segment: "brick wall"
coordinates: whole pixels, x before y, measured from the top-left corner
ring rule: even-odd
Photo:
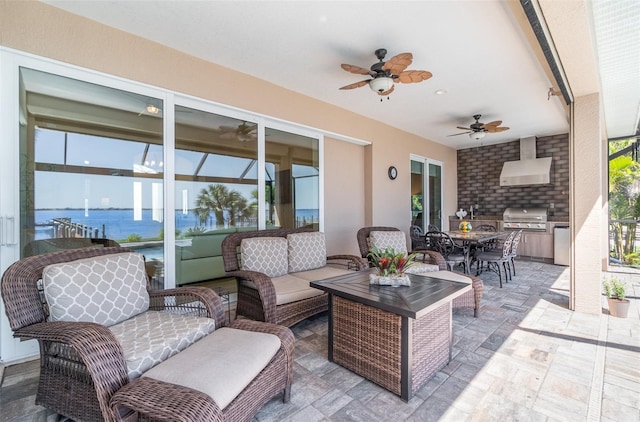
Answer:
[[[520,140],[508,143],[458,150],[457,155],[458,179],[458,208],[468,209],[473,204],[479,204],[479,216],[501,216],[506,207],[536,207],[549,208],[552,202],[555,208],[549,210],[549,219],[557,219],[569,216],[569,144],[568,134],[537,138],[537,158],[553,157],[550,176],[551,184],[544,185],[499,187],[499,178],[504,161],[520,160]]]

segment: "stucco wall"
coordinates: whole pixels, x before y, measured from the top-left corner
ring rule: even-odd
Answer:
[[[286,89],[179,52],[169,48],[38,2],[18,2],[2,0],[0,4],[0,45],[33,54],[183,93],[247,110],[371,142],[371,147],[356,146],[338,141],[328,141],[325,150],[325,207],[327,220],[325,226],[330,253],[357,251],[355,233],[359,227],[372,224],[395,226],[407,231],[410,224],[410,153],[444,161],[445,197],[444,215],[450,215],[456,207],[456,152],[452,149],[345,110],[296,93]],[[395,165],[399,171],[399,177],[393,182],[387,178],[388,165]]]

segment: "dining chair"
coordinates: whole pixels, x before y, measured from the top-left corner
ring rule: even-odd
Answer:
[[[514,231],[509,233],[502,245],[502,248],[500,252],[481,252],[476,255],[476,276],[482,272],[483,268],[483,263],[486,264],[486,269],[489,271],[495,272],[499,277],[500,288],[502,288],[502,273],[504,269],[505,282],[509,281],[511,277],[511,270],[509,269],[509,265],[511,257],[511,246],[514,238],[517,232]]]
[[[411,241],[411,245],[412,251],[415,251],[428,249],[427,244],[424,233],[421,227],[417,225],[411,225],[409,232]]]
[[[476,255],[481,252],[491,251],[495,251],[499,246],[499,238],[494,239],[480,243],[475,243],[471,245],[471,252],[472,262],[476,260]],[[495,226],[490,224],[483,224],[474,228],[475,231],[486,232],[496,232],[497,230]]]
[[[516,275],[515,266],[515,259],[517,256],[517,249],[520,242],[522,236],[523,230],[518,230],[514,236],[511,245],[510,254],[509,252],[510,261],[509,266],[514,276]]]
[[[429,224],[427,228],[427,230],[428,232],[433,231],[437,232],[442,230],[437,226],[433,224]]]
[[[450,270],[459,265],[463,266],[463,271],[468,274],[470,271],[466,250],[464,246],[454,241],[449,234],[439,231],[429,231],[425,236],[430,249],[437,251],[443,256],[447,264],[448,269]]]

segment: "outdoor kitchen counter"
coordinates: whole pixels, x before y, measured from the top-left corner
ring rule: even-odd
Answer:
[[[503,220],[502,216],[481,216],[477,218],[474,218],[473,220],[466,218],[463,220],[471,222],[472,226],[472,230],[477,227],[484,224],[488,224],[492,225],[497,228],[499,227],[499,223]],[[553,230],[556,225],[569,225],[568,217],[564,216],[554,217],[550,216],[548,222],[548,228],[547,233],[553,233]],[[455,216],[449,216],[449,224],[450,230],[458,230],[458,227],[461,220]]]
[[[569,225],[567,217],[551,217],[547,223],[547,230],[543,231],[525,231],[518,247],[518,256],[522,259],[529,259],[552,263],[554,256],[554,228],[558,225],[565,226]],[[498,228],[503,220],[502,216],[481,216],[473,220],[464,219],[471,222],[472,226],[472,231],[483,224],[490,224]],[[449,217],[450,230],[457,230],[459,225],[460,219],[456,217]]]

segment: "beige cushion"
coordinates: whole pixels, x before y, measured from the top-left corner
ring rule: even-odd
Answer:
[[[260,237],[256,238],[243,239],[241,243],[242,270],[261,272],[270,277],[277,277],[288,273],[288,248],[287,239],[282,237]]]
[[[326,267],[300,272],[293,273],[290,275],[309,281],[309,282],[322,280],[333,277],[350,274],[353,274],[353,271],[345,270],[345,269],[328,266],[324,266]]]
[[[179,315],[165,312],[147,311],[132,318],[110,327],[110,329],[122,347],[130,381],[135,379],[152,367],[185,349],[198,340],[215,330],[215,320],[210,318]]]
[[[426,274],[426,276],[436,278],[442,279],[450,281],[460,282],[469,284],[473,283],[471,279],[463,274],[449,271],[438,271],[432,273]]]
[[[378,249],[383,250],[387,248],[392,248],[397,253],[402,253],[407,254],[407,242],[405,233],[400,231],[372,231],[369,235],[371,246],[374,246]]]
[[[283,275],[283,276],[272,278],[271,280],[274,286],[276,293],[276,305],[280,305],[306,299],[317,296],[322,295],[323,291],[310,287],[309,281],[292,275]]]
[[[147,310],[149,306],[149,296],[147,290],[147,280],[143,255],[129,252],[125,253],[104,255],[68,262],[50,265],[44,268],[42,276],[45,297],[48,305],[51,321],[93,322],[109,326],[130,318]]]
[[[225,408],[268,364],[280,348],[281,343],[278,337],[272,334],[263,333],[240,330],[225,327],[217,330],[185,350],[148,371],[143,376],[191,388],[202,392],[210,396],[221,409]]]
[[[310,232],[308,233],[295,233],[287,235],[288,247],[288,257],[289,261],[288,272],[290,273],[320,268],[326,265],[326,252],[325,235],[321,232]]]
[[[410,268],[406,270],[406,273],[419,274],[429,272],[435,272],[440,270],[440,266],[433,264],[428,264],[424,263],[416,262]]]

